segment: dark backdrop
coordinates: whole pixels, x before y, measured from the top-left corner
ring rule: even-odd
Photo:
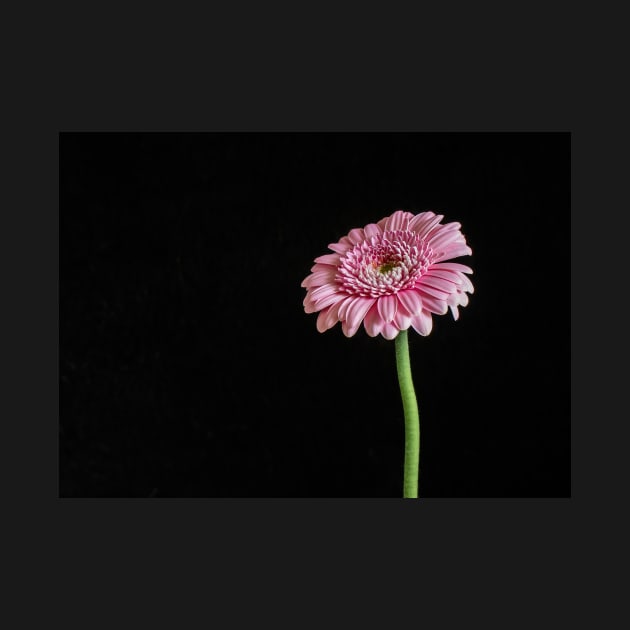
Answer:
[[[249,134],[60,134],[60,497],[397,497],[402,494],[403,422],[392,341],[368,338],[363,329],[347,340],[338,326],[322,335],[315,330],[316,315],[303,314],[301,283],[316,257],[352,228],[374,222],[400,208],[416,212],[432,209],[461,224],[474,255],[460,260],[473,267],[474,295],[456,323],[450,315],[434,317],[434,330],[428,338],[410,332],[411,359],[420,409],[422,438],[420,495],[426,497],[570,497],[570,134]]]

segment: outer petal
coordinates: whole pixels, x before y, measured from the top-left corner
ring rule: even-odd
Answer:
[[[372,223],[365,226],[364,230],[366,238],[370,239],[381,234],[382,234],[382,228],[376,224]]]
[[[340,306],[339,313],[339,319],[343,322],[346,318],[346,314],[347,310],[352,304],[352,303],[361,298],[355,296],[348,296],[343,298]]]
[[[395,295],[386,295],[379,298],[377,303],[380,315],[386,323],[393,321],[396,314],[397,306],[398,301]]]
[[[327,330],[326,321],[327,317],[330,307],[327,307],[319,312],[316,323],[316,327],[318,332],[322,333]]]
[[[437,269],[447,270],[466,273],[469,274],[473,274],[473,270],[469,267],[465,265],[459,263],[447,262],[440,262],[434,264],[429,267],[430,270]]]
[[[406,229],[410,220],[414,215],[409,212],[401,210],[396,210],[393,214],[388,217],[385,223],[385,230],[390,230],[390,231]]]
[[[328,271],[332,270],[336,271],[338,266],[334,265],[324,264],[319,263],[315,263],[311,268],[310,271],[314,273],[314,272],[321,271]]]
[[[324,325],[325,329],[327,330],[331,328],[339,321],[338,312],[343,300],[339,300],[328,308],[328,313],[325,318]]]
[[[379,312],[377,302],[369,310],[364,319],[364,326],[367,333],[370,337],[375,337],[380,334],[385,324]]]
[[[337,286],[330,284],[326,284],[309,290],[310,296],[316,304],[318,301],[338,292]]]
[[[441,300],[444,300],[448,297],[449,293],[440,289],[433,287],[431,283],[426,282],[426,278],[423,276],[415,287],[423,292],[423,294],[427,294]]]
[[[426,336],[431,333],[432,327],[432,319],[431,314],[427,311],[423,309],[417,316],[412,317],[411,324],[414,329],[422,336]]]
[[[439,251],[444,249],[448,245],[454,243],[465,243],[465,240],[459,231],[453,229],[449,230],[445,229],[441,229],[434,235],[427,238],[427,242],[434,251]]]
[[[314,259],[314,262],[322,264],[327,264],[331,265],[338,266],[340,260],[340,256],[337,252],[332,254],[326,254],[318,257]]]
[[[377,226],[381,228],[384,232],[386,228],[387,227],[385,227],[390,217],[389,216],[383,218],[377,222]]]
[[[359,228],[354,228],[348,233],[348,237],[353,245],[357,245],[365,240],[365,234],[363,229]]]
[[[452,313],[454,319],[457,320],[459,316],[458,308],[459,300],[459,296],[457,292],[452,294],[447,301],[448,306],[449,306]]]
[[[457,285],[450,281],[446,280],[426,274],[421,277],[420,284],[423,287],[430,287],[439,291],[441,291],[447,294],[451,294],[457,290]]]
[[[416,232],[420,229],[436,215],[433,211],[426,211],[415,215],[410,221],[408,226],[410,230]]]
[[[444,218],[443,215],[437,215],[431,212],[432,213],[422,213],[427,216],[418,215],[415,222],[411,220],[410,227],[413,223],[414,227],[412,229],[420,236],[424,238],[430,230],[434,227]]]
[[[352,303],[348,308],[346,312],[345,322],[347,329],[347,336],[352,336],[356,333],[362,322],[366,314],[376,301],[375,298],[359,298]]]
[[[400,332],[398,328],[392,323],[385,323],[381,332],[382,336],[387,339],[390,340],[394,339]]]
[[[339,301],[343,300],[344,295],[339,293],[333,293],[314,302],[315,310],[320,310],[325,308]]]
[[[424,275],[427,276],[444,279],[442,280],[448,280],[448,281],[459,286],[463,285],[463,274],[457,272],[438,269],[430,268]]]
[[[462,288],[466,291],[470,293],[474,293],[474,287],[472,283],[468,277],[462,274],[462,281],[463,283]]]
[[[441,235],[449,233],[454,233],[454,235],[463,238],[460,230],[461,224],[457,222],[451,222],[444,224],[437,224],[433,227],[426,233],[424,237],[427,241],[431,241]]]
[[[422,301],[423,309],[424,310],[437,314],[443,314],[447,313],[448,309],[447,305],[445,300],[436,298],[425,293],[421,292],[421,297]]]
[[[326,284],[330,284],[335,282],[336,271],[330,266],[327,271],[318,271],[311,274],[302,281],[301,286],[306,288],[311,287],[315,288]]]
[[[394,323],[399,330],[406,330],[410,327],[412,317],[400,303],[394,318]]]
[[[472,255],[472,251],[470,247],[464,243],[452,243],[454,244],[447,245],[442,251],[438,252],[434,260],[436,263],[441,261],[466,255]]]
[[[308,314],[316,312],[318,310],[315,306],[314,302],[311,296],[308,292],[307,294],[303,301],[304,311]]]
[[[343,254],[353,248],[351,243],[344,243],[338,242],[334,243],[328,244],[328,248],[335,252],[339,254]]]
[[[404,290],[397,293],[397,297],[399,301],[411,315],[417,314],[422,308],[422,299],[420,293],[414,289],[407,289],[409,290]]]
[[[431,266],[424,276],[428,276],[439,277],[449,279],[451,275],[456,277],[459,290],[464,290],[474,294],[474,288],[469,278],[463,272],[458,270],[460,268],[467,270],[471,273],[473,271],[464,265],[460,265],[456,263],[438,263]],[[454,270],[449,270],[451,266]],[[446,268],[447,264],[449,268]]]

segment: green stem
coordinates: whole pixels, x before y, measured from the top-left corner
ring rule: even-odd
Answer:
[[[420,449],[420,431],[418,407],[412,379],[409,352],[407,330],[402,330],[395,339],[396,364],[403,406],[405,425],[405,444],[404,467],[403,498],[418,498],[419,461]]]

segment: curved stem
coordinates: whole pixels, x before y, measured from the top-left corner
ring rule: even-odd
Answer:
[[[405,425],[405,444],[404,465],[403,498],[418,498],[419,461],[420,449],[420,436],[419,413],[412,378],[409,354],[407,330],[402,330],[395,339],[396,364],[403,406]]]

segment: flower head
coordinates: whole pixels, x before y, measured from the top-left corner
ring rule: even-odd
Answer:
[[[400,331],[413,327],[420,335],[428,335],[432,328],[432,314],[445,314],[450,307],[454,319],[459,319],[458,307],[468,305],[468,293],[473,293],[473,286],[466,274],[472,274],[472,269],[462,264],[445,261],[472,253],[457,222],[441,224],[443,217],[432,212],[424,212],[417,215],[398,209],[390,216],[362,228],[355,228],[337,242],[327,246],[334,252],[316,258],[310,274],[300,285],[308,290],[303,303],[306,313],[318,312],[317,329],[322,333],[341,321],[343,333],[349,338],[357,332],[362,322],[368,335],[374,337],[380,334],[387,339],[394,339]]]

